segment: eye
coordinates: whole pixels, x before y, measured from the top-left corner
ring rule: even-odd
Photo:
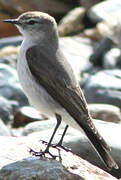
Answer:
[[[30,25],[32,25],[36,23],[34,20],[31,20],[27,23]]]

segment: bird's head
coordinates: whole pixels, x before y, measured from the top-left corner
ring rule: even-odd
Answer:
[[[54,18],[46,13],[41,12],[37,11],[32,11],[24,13],[21,15],[16,19],[10,19],[4,20],[4,22],[9,23],[15,24],[19,30],[22,35],[26,38],[38,38],[38,39],[42,36],[48,36],[46,37],[53,36],[53,34],[56,34],[57,36],[57,25]]]

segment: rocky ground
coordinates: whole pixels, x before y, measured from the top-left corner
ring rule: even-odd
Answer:
[[[3,38],[7,36],[19,34],[13,26],[4,25],[2,22],[0,25],[0,50],[0,147],[0,180],[6,179],[11,180],[17,178],[21,180],[35,179],[39,180],[60,179],[64,180],[69,179],[95,180],[100,179],[108,180],[121,178],[121,106],[121,32],[121,19],[121,0],[108,0],[104,1],[86,0],[88,1],[81,0],[80,2],[71,0],[70,4],[68,0],[61,1],[52,0],[51,4],[49,0],[43,1],[38,5],[39,1],[30,1],[27,5],[21,1],[21,3],[15,0],[7,1],[0,0],[0,7],[1,5],[0,15],[1,19],[16,17],[23,12],[30,10],[39,10],[47,12],[53,15],[56,19],[58,23],[58,29],[60,37],[60,46],[65,55],[72,67],[79,81],[87,100],[90,112],[94,120],[95,125],[112,149],[111,154],[119,166],[119,170],[114,170],[108,172],[85,136],[70,127],[64,140],[64,145],[72,149],[73,153],[64,151],[60,148],[58,152],[53,148],[50,150],[54,153],[60,153],[62,159],[53,160],[46,158],[35,158],[30,155],[28,151],[31,148],[38,150],[45,147],[40,140],[44,140],[48,141],[56,123],[55,119],[45,116],[43,112],[39,112],[29,105],[28,101],[20,85],[17,74],[17,57],[20,45],[23,38],[20,36]],[[55,144],[61,136],[61,135],[66,124],[63,123],[58,131],[54,140]]]

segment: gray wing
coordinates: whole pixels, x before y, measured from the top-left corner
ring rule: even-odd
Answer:
[[[101,137],[97,131],[92,121],[88,110],[86,101],[82,91],[78,84],[76,80],[72,69],[70,65],[67,61],[65,57],[60,50],[57,50],[57,51],[53,53],[53,49],[52,51],[47,51],[47,53],[43,53],[42,49],[38,49],[38,45],[28,49],[26,55],[27,61],[31,72],[35,78],[36,81],[43,86],[46,90],[53,98],[56,101],[63,107],[65,108],[68,113],[72,116],[83,130],[86,131],[88,130],[91,131],[98,136],[99,140]],[[34,58],[36,57],[42,57],[40,58]],[[105,146],[107,146],[106,144],[105,142]]]
[[[47,51],[47,53],[44,53],[36,46],[33,47],[27,50],[27,54],[26,56],[28,64],[29,67],[31,72],[38,84],[41,84],[46,90],[53,98],[56,101],[64,108],[66,109],[66,110],[75,120],[84,131],[87,136],[91,142],[102,158],[107,167],[110,169],[113,167],[117,169],[118,167],[114,160],[112,158],[109,153],[110,149],[106,142],[98,132],[93,123],[89,114],[86,101],[82,92],[76,80],[72,70],[70,66],[61,52],[62,51],[57,51],[53,53],[52,51]],[[36,57],[41,57],[39,58],[34,58]]]
[[[78,124],[84,131],[87,135],[88,136],[90,136],[90,134],[95,135],[97,139],[102,139],[102,141],[104,145],[107,149],[109,149],[107,145],[103,139],[98,132],[93,123],[89,114],[86,101],[82,91],[78,84],[76,80],[73,72],[70,65],[66,60],[64,56],[61,51],[57,51],[54,53],[47,51],[47,53],[44,53],[36,46],[33,47],[28,49],[27,52],[26,56],[28,64],[29,67],[31,72],[35,78],[36,81],[43,86],[46,90],[53,98],[56,101],[64,108],[65,108],[68,113],[73,117]],[[35,58],[36,56],[40,57],[42,58]],[[93,137],[92,140],[94,139]]]
[[[53,53],[49,51],[48,50],[47,54],[42,52],[37,46],[28,49],[26,55],[27,61],[31,72],[35,78],[35,80],[45,88],[48,92],[61,106],[65,108],[74,119],[77,119],[77,121],[80,125],[81,121],[79,120],[81,116],[83,121],[83,119],[88,119],[89,114],[88,113],[87,105],[83,94],[75,78],[74,74],[70,65],[66,60],[61,51],[56,51],[56,53]],[[37,56],[42,58],[34,58],[37,57]]]

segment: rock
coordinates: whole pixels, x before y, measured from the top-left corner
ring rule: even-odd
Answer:
[[[88,105],[90,113],[93,119],[99,119],[104,121],[117,123],[121,122],[121,113],[119,108],[118,107],[106,104],[90,104]]]
[[[19,1],[15,0],[11,0],[7,1],[1,0],[0,3],[0,8],[1,6],[0,13],[0,37],[5,37],[18,35],[20,34],[15,26],[14,26],[10,24],[6,24],[2,22],[5,19],[15,18],[19,16],[21,14],[28,11],[40,11],[48,13],[55,17],[58,20],[65,14],[70,10],[78,5],[78,1],[76,0],[74,3],[74,0],[71,2],[70,0],[69,2],[64,0],[65,1],[51,0],[40,0],[42,1],[34,0],[30,0],[27,2],[23,0]]]
[[[9,55],[11,56],[5,56],[1,58],[0,57],[0,61],[3,65],[4,64],[8,65],[14,68],[15,70],[17,63],[17,56],[14,54]]]
[[[13,47],[21,45],[23,38],[22,36],[16,36],[12,37],[2,38],[0,40],[0,52],[2,48],[5,48],[9,46],[15,46]]]
[[[34,132],[40,132],[44,131],[48,129],[53,129],[55,127],[56,123],[57,123],[55,118],[52,118],[46,121],[43,121],[39,122],[41,121],[33,122],[32,122],[25,126],[23,132],[23,136],[26,136]],[[60,127],[58,128],[60,129],[64,129],[65,125],[66,124],[61,123]]]
[[[4,64],[0,63],[0,92],[1,96],[5,97],[5,98],[13,101],[13,100],[18,102],[19,104],[19,106],[26,105],[28,105],[28,101],[22,90],[18,80],[18,78],[16,70],[9,66]]]
[[[27,106],[23,106],[25,107],[22,107],[15,112],[14,115],[13,123],[13,127],[16,127],[23,126],[29,123],[34,121],[38,121],[47,119],[47,117],[46,117],[36,110],[32,107]]]
[[[49,13],[52,15],[56,16],[58,15],[62,15],[64,14],[74,7],[73,3],[71,3],[55,0],[51,0],[51,2],[48,0],[40,0],[42,1],[34,0],[35,1],[30,0],[27,2],[26,2],[23,0],[19,1],[19,2],[15,0],[11,0],[7,1],[1,0],[0,3],[0,7],[10,14],[15,15],[13,16],[17,16],[17,15],[27,11],[41,11]]]
[[[11,135],[9,130],[7,126],[5,125],[1,119],[0,120],[0,136],[10,136]]]
[[[113,45],[113,42],[111,38],[107,37],[101,41],[95,48],[94,52],[90,57],[90,59],[89,59],[91,63],[95,66],[98,66],[102,67],[103,65],[103,57],[107,51],[109,51]]]
[[[72,174],[68,172],[65,168],[60,165],[62,164],[53,161],[47,162],[49,161],[42,161],[38,159],[39,160],[32,160],[32,161],[28,159],[29,160],[23,160],[22,162],[20,161],[16,163],[14,163],[9,167],[10,166],[5,167],[5,170],[4,167],[2,172],[1,170],[1,180],[7,177],[9,177],[10,180],[17,178],[19,179],[17,180],[25,180],[33,178],[37,178],[38,180],[42,180],[44,177],[44,180],[49,180],[51,177],[54,180],[66,179],[73,180],[73,179],[78,180],[85,180],[77,175]],[[24,176],[24,178],[21,179],[21,176]],[[38,172],[38,167],[40,167],[40,169]],[[31,161],[31,165],[30,167],[30,163]],[[47,168],[44,167],[46,166]],[[54,167],[54,172],[53,170]],[[15,174],[14,172],[15,170]],[[31,170],[31,174],[30,172]]]
[[[90,9],[88,13],[88,17],[92,20],[92,22],[96,23],[102,21],[103,21],[110,17],[111,15],[112,17],[115,13],[116,12],[120,12],[121,10],[121,1],[119,0],[110,0],[108,1],[104,1],[95,5],[91,8]]]
[[[2,21],[6,19],[12,18],[10,14],[5,11],[3,11],[0,9],[0,38],[6,37],[12,35],[10,36],[14,36],[18,34],[19,34],[19,33],[16,27],[11,24],[3,23]],[[1,0],[0,2],[0,6],[1,8]]]
[[[84,180],[83,178],[66,170],[60,163],[54,160],[50,160],[37,158],[35,159],[30,158],[20,161],[16,161],[18,162],[13,163],[2,168],[2,169],[0,172],[0,180],[2,180],[5,178],[9,178],[9,180],[12,180],[17,178],[19,180],[26,180],[35,178],[38,180],[47,180],[51,179],[56,180],[74,180],[72,179],[79,180]]]
[[[14,112],[17,107],[18,109],[18,105],[16,101],[10,101],[5,98],[1,96],[0,97],[0,118],[6,123],[10,121],[11,119],[11,115],[13,115],[13,111]]]
[[[82,72],[87,66],[88,63],[89,65],[89,58],[93,51],[93,49],[94,43],[90,40],[86,38],[82,38],[77,36],[72,36],[74,37],[68,37],[60,38],[60,47],[62,50],[65,56],[71,65],[73,69],[78,80],[80,80],[80,72]]]
[[[115,69],[113,70],[103,70],[89,76],[86,80],[83,85],[83,90],[86,97],[88,103],[98,103],[109,104],[114,105],[120,108],[121,108],[121,74],[121,70]]]
[[[102,38],[95,27],[93,28],[85,29],[82,34],[83,36],[90,39],[95,41],[99,41],[103,39]]]
[[[116,180],[116,178],[107,173],[100,169],[95,166],[92,165],[86,161],[80,158],[74,154],[70,152],[67,152],[61,149],[60,149],[59,153],[59,158],[56,160],[49,159],[45,158],[34,157],[30,157],[30,154],[26,151],[27,147],[31,145],[35,148],[36,147],[39,151],[38,145],[38,141],[33,138],[27,138],[29,137],[23,138],[24,137],[19,138],[9,137],[10,138],[0,137],[0,144],[2,145],[0,151],[0,160],[1,158],[0,165],[1,168],[0,173],[0,180],[7,179],[12,180],[17,178],[19,180],[26,180],[30,179],[35,178],[39,180],[47,180],[51,179],[56,180],[67,180],[65,179],[72,180],[85,180],[90,179],[99,180],[101,179],[106,180],[110,179],[111,180]],[[58,150],[51,148],[52,153],[58,153]],[[41,144],[45,149],[45,145]],[[4,148],[7,146],[9,148]]]
[[[112,21],[110,17],[110,20],[104,21],[100,23],[97,23],[96,28],[96,35],[97,33],[101,40],[102,39],[106,37],[112,37],[114,34],[117,28],[115,27],[117,26],[115,22],[115,24],[111,24]]]
[[[82,6],[88,10],[90,8],[94,5],[100,2],[100,0],[88,0],[84,1],[86,0],[81,0],[81,6]]]
[[[58,28],[59,36],[63,36],[70,35],[78,33],[84,28],[84,24],[82,23],[84,15],[85,15],[85,9],[83,7],[80,7],[76,8],[72,10],[69,12],[68,13],[65,17],[62,18],[59,24]]]
[[[91,145],[89,141],[86,137],[85,135],[84,135],[80,132],[70,127],[69,128],[64,138],[63,145],[71,149],[72,149],[73,152],[77,154],[81,157],[98,166],[105,170],[106,170],[103,163],[94,149]],[[121,149],[120,139],[121,133],[121,123],[119,124],[111,123],[98,120],[95,120],[94,123],[100,133],[104,138],[111,148],[111,154],[117,163],[119,167],[121,167],[121,163],[120,159],[121,153],[120,149]],[[41,141],[42,140],[44,140],[48,142],[51,136],[56,124],[56,121],[53,119],[51,119],[47,121],[36,122],[28,124],[25,128],[23,132],[23,135],[28,135],[28,137],[37,139]],[[58,143],[62,135],[65,125],[66,124],[62,123],[57,132],[54,138],[53,143]],[[120,177],[121,171],[121,170],[115,171],[117,170],[112,170],[111,173],[112,174],[117,177]]]
[[[0,63],[6,64],[12,66],[10,67],[16,68],[17,66],[17,60],[19,48],[14,46],[7,46],[3,48],[0,50]]]
[[[89,58],[90,56],[93,52],[93,47],[95,44],[95,43],[87,38],[82,38],[78,36],[74,36],[72,37],[68,37],[60,38],[60,47],[70,64],[71,64],[76,76],[80,81],[80,72],[84,70],[87,65],[88,63],[89,65]],[[16,37],[10,38],[5,38],[1,40],[0,41],[0,48],[2,48],[8,46],[17,46],[21,44],[23,38],[20,36]]]
[[[96,27],[91,28],[93,29],[88,28],[90,29],[85,29],[83,33],[84,37],[87,37],[95,40],[99,40],[98,41],[108,37],[112,38],[115,43],[117,46],[117,47],[121,49],[121,21],[120,19],[121,15],[121,11],[120,9],[117,13],[117,11],[112,14],[107,18],[103,21],[96,24]],[[107,2],[106,0],[105,2]]]
[[[5,57],[3,56],[7,56],[14,55],[12,54],[18,55],[19,48],[17,47],[12,46],[8,46],[0,50],[0,58]]]
[[[120,44],[121,24],[121,23],[120,19],[121,13],[120,9],[117,13],[117,11],[108,17],[105,21],[99,23],[98,22],[96,26],[96,30],[98,34],[101,38],[104,38],[108,36],[109,38],[109,36],[112,37],[115,41],[118,46]],[[120,46],[117,47],[121,48],[121,44]]]
[[[23,127],[21,127],[13,128],[12,123],[10,127],[11,136],[16,137],[21,137],[23,132]]]
[[[120,60],[121,50],[118,48],[113,48],[111,49],[104,55],[103,60],[103,68],[105,69],[109,69],[120,68],[121,66]]]

